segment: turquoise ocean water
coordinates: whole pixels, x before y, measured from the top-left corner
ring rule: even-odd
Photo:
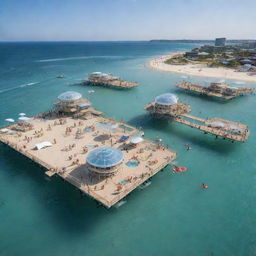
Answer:
[[[144,129],[146,138],[153,139],[160,137],[170,147],[178,152],[177,164],[188,167],[188,172],[173,175],[168,168],[154,177],[150,186],[143,190],[133,192],[127,199],[127,203],[118,209],[96,208],[96,203],[85,197],[81,198],[79,192],[70,185],[57,178],[46,180],[43,169],[7,147],[0,145],[0,255],[7,256],[54,255],[71,256],[110,256],[114,255],[131,256],[143,255],[200,256],[246,256],[256,255],[256,210],[255,206],[256,192],[256,159],[255,96],[245,96],[226,103],[183,93],[175,89],[175,83],[183,80],[182,75],[153,70],[145,67],[144,63],[156,56],[172,51],[191,49],[196,45],[187,44],[136,42],[118,42],[52,43],[0,43],[0,126],[5,125],[5,117],[17,118],[19,112],[24,112],[31,116],[49,109],[57,96],[62,92],[68,90],[78,91],[91,100],[96,108],[104,111],[106,115]],[[180,124],[151,119],[143,109],[144,105],[154,99],[157,95],[166,92],[175,92],[181,101],[191,104],[192,114],[208,118],[216,116],[246,123],[250,126],[251,135],[246,143],[241,144],[220,140]],[[69,84],[78,82],[93,71],[110,72],[125,79],[140,82],[140,87],[127,91],[123,91],[97,87],[94,94],[87,94],[91,88]],[[205,83],[212,80],[207,78],[190,77],[190,81]],[[208,190],[202,190],[199,186],[203,182],[210,186]],[[191,143],[192,151],[186,151],[184,143]],[[57,80],[56,75],[64,73],[67,77]],[[256,87],[251,82],[245,85]],[[228,81],[234,85],[236,81]]]

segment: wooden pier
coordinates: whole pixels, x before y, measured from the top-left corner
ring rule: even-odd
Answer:
[[[114,77],[113,75],[99,72],[94,72],[89,75],[87,80],[84,82],[83,83],[84,85],[101,86],[110,87],[118,89],[129,89],[138,86],[138,82],[131,82],[123,80],[118,77]]]
[[[12,148],[45,168],[46,175],[50,177],[56,175],[65,180],[77,188],[82,192],[108,208],[114,205],[135,189],[168,165],[172,160],[176,158],[176,152],[147,140],[145,140],[135,146],[129,146],[129,142],[121,142],[119,137],[126,136],[130,137],[138,132],[135,128],[126,124],[102,117],[94,114],[94,111],[91,106],[85,116],[75,117],[67,112],[64,114],[59,112],[53,111],[41,114],[31,118],[30,125],[32,128],[23,132],[18,132],[16,129],[17,124],[10,125],[0,130],[0,142]],[[88,168],[86,162],[87,156],[91,150],[104,146],[114,147],[122,150],[124,154],[124,159],[118,172],[110,177],[103,177],[92,172]],[[38,150],[34,147],[43,141],[52,142],[52,146]],[[107,131],[99,127],[99,124],[109,124],[114,125],[115,131]],[[137,161],[138,165],[131,167],[126,164],[131,161]]]
[[[233,98],[247,94],[251,94],[254,93],[254,89],[252,88],[232,87],[226,84],[222,83],[212,83],[208,86],[203,86],[195,84],[190,83],[190,82],[185,81],[181,83],[177,83],[177,87],[185,90],[190,92],[194,92],[199,94],[202,95],[213,96],[211,97],[221,98],[227,100],[233,99]]]
[[[190,111],[190,107],[187,105],[179,102],[175,104],[168,106],[161,106],[156,102],[152,102],[146,105],[144,109],[149,112],[152,116],[166,119],[171,121],[175,121],[188,126],[192,128],[195,128],[202,131],[206,134],[213,134],[217,137],[221,137],[228,140],[240,142],[243,142],[247,140],[249,135],[249,130],[247,125],[236,122],[225,120],[220,118],[206,119],[198,117],[188,114]]]

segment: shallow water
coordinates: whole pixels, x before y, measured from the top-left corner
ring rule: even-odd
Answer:
[[[106,116],[143,128],[147,139],[162,138],[164,143],[178,152],[177,164],[188,167],[188,172],[173,175],[169,167],[154,177],[151,185],[147,189],[134,191],[127,199],[127,203],[118,208],[109,209],[97,208],[93,201],[85,197],[81,198],[79,192],[70,185],[57,178],[46,179],[43,171],[40,167],[8,148],[0,144],[0,255],[11,256],[22,255],[100,255],[152,255],[193,256],[210,255],[219,256],[228,255],[243,256],[256,254],[255,205],[256,190],[255,182],[256,156],[255,137],[255,96],[241,97],[226,103],[209,98],[190,95],[175,89],[175,83],[183,80],[182,75],[156,71],[145,67],[145,62],[158,55],[173,51],[190,49],[195,45],[139,42],[128,42],[64,43],[0,43],[1,60],[0,73],[0,124],[5,125],[5,118],[17,119],[18,113],[23,112],[32,115],[49,109],[58,95],[65,90],[74,90],[80,92],[91,100],[96,108],[105,112]],[[143,109],[144,105],[152,100],[158,95],[167,92],[175,92],[181,101],[191,104],[192,114],[208,118],[216,116],[246,123],[250,126],[251,135],[246,143],[238,144],[218,139],[177,123],[168,123],[162,120],[152,120]],[[140,82],[140,87],[127,91],[93,87],[95,93],[89,94],[90,87],[71,85],[80,81],[92,71],[110,72],[125,79]],[[189,76],[190,80],[204,83],[210,79]],[[199,189],[202,182],[210,186],[208,190]],[[192,150],[186,152],[185,143],[191,144]],[[66,77],[62,79],[54,78],[63,72]],[[246,83],[240,86],[256,86]],[[238,81],[231,81],[235,86]]]

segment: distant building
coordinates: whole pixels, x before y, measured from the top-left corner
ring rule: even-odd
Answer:
[[[190,51],[192,52],[187,52],[185,53],[185,57],[190,59],[194,59],[198,58],[198,52],[196,52]]]
[[[215,46],[225,46],[226,40],[226,38],[216,38],[215,41]]]

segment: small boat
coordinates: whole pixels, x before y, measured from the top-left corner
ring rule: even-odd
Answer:
[[[65,77],[64,74],[60,74],[55,77],[57,78],[64,78]]]
[[[95,91],[93,90],[88,90],[89,95],[90,94],[95,93]]]
[[[187,167],[174,167],[172,170],[173,172],[178,173],[187,171]]]

